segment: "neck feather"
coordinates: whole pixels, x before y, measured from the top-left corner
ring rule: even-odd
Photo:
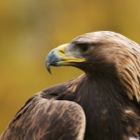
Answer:
[[[107,136],[107,138],[106,139],[111,140],[111,139],[115,140],[122,139],[122,136],[127,134],[126,126],[129,125],[127,121],[129,120],[130,122],[133,121],[132,118],[129,118],[124,121],[124,115],[125,117],[124,110],[128,107],[134,107],[132,103],[128,98],[128,97],[125,92],[124,88],[119,80],[116,75],[113,75],[109,77],[108,76],[100,77],[102,76],[94,77],[87,75],[86,75],[82,77],[81,81],[77,87],[75,91],[76,97],[75,102],[76,102],[82,106],[84,110],[86,115],[87,123],[86,135],[88,135],[90,140],[91,139],[98,138],[99,136],[99,139],[105,139],[103,136]]]

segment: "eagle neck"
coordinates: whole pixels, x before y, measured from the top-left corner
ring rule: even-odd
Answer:
[[[129,101],[128,103],[127,97],[123,98],[126,94],[124,89],[120,82],[118,77],[115,75],[101,77],[103,76],[94,77],[87,75],[84,76],[80,84],[78,86],[75,92],[77,95],[76,102],[82,106],[85,112],[87,120],[87,124],[86,135],[89,135],[88,140],[96,138],[104,140],[110,140],[114,139],[115,140],[122,139],[122,133],[127,133],[123,126],[122,125],[122,121],[125,125],[126,122],[122,120],[122,109],[124,106],[128,106]],[[103,138],[102,136],[107,136],[107,138]],[[116,138],[116,139],[113,138],[117,137]]]
[[[118,101],[120,98],[120,101],[122,97],[125,96],[125,98],[129,98],[126,95],[126,91],[124,87],[121,83],[117,75],[97,75],[97,76],[85,74],[79,83],[79,85],[77,85],[77,88],[75,92],[78,96],[79,97],[83,96],[84,97],[88,100],[95,100],[97,98],[101,98],[102,100],[113,98],[113,99]],[[88,98],[91,96],[92,96],[92,98]],[[125,100],[121,101],[124,102],[124,101]],[[80,102],[80,99],[79,100]]]

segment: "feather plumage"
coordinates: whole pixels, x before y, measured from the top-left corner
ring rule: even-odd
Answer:
[[[30,99],[26,103],[15,116],[7,128],[1,136],[1,140],[15,139],[21,140],[28,139],[32,140],[36,139],[55,140],[107,140],[123,140],[138,139],[140,130],[140,57],[140,48],[138,44],[120,34],[107,31],[102,31],[98,32],[88,33],[75,38],[69,43],[56,48],[49,53],[46,64],[50,72],[50,66],[73,66],[79,68],[84,71],[84,74],[61,84],[50,87],[35,95]]]

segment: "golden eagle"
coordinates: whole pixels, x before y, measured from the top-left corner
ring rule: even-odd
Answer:
[[[74,66],[84,71],[84,74],[80,75],[80,76],[65,82],[48,88],[36,94],[28,100],[25,104],[17,113],[5,131],[1,134],[1,140],[138,140],[140,129],[140,48],[138,44],[131,40],[120,34],[108,31],[100,31],[96,32],[88,33],[77,37],[67,44],[62,45],[52,50],[49,54],[46,62],[47,68],[50,72],[50,66]]]

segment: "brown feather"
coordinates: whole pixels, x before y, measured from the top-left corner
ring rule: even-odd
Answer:
[[[61,46],[60,54],[58,48],[50,52],[46,67],[50,68],[50,65],[56,66],[67,65],[73,66],[82,69],[85,73],[85,74],[63,83],[46,89],[29,99],[23,107],[19,111],[1,136],[1,140],[17,139],[20,140],[28,139],[32,140],[36,139],[55,140],[126,140],[130,140],[130,137],[137,138],[139,137],[140,129],[140,77],[140,48],[138,44],[120,34],[107,31],[101,31],[99,32],[87,33],[72,40],[63,51]]]
[[[16,115],[6,130],[1,136],[1,140],[29,140],[41,139],[56,140],[56,136],[58,140],[83,140],[85,129],[85,116],[82,108],[77,104],[73,102],[66,101],[52,100],[54,99],[49,100],[45,98],[42,91],[31,98]],[[57,85],[56,87],[53,88],[57,88]]]

